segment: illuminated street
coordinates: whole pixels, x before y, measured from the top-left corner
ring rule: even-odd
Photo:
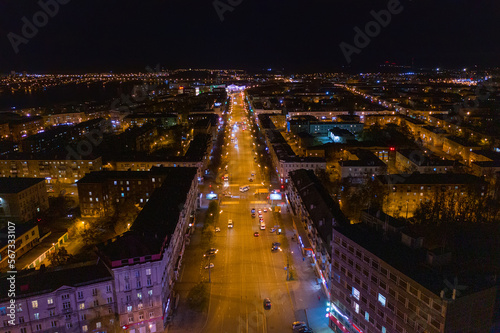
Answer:
[[[233,127],[235,122],[241,123],[246,120],[241,94],[235,94],[229,127],[233,129],[237,143],[226,141],[229,145],[227,159],[228,163],[229,185],[224,188],[229,189],[233,197],[222,197],[221,205],[222,213],[218,222],[222,232],[216,233],[215,246],[220,250],[213,261],[215,266],[211,273],[212,289],[208,322],[204,331],[211,332],[290,332],[290,324],[294,319],[291,301],[286,284],[286,258],[284,252],[271,252],[272,243],[281,241],[282,235],[269,232],[276,223],[272,212],[262,212],[267,229],[260,230],[258,215],[253,219],[250,212],[251,208],[262,209],[269,206],[264,194],[261,201],[254,193],[257,189],[269,188],[261,185],[262,179],[257,163],[253,161],[252,152],[253,142],[248,129],[243,131],[243,126]],[[271,310],[264,310],[263,303],[264,298],[270,298],[272,303]],[[241,194],[238,187],[250,185],[250,190]],[[233,220],[234,228],[227,228],[228,218]],[[256,171],[253,182],[249,182],[252,171]],[[259,232],[260,236],[254,238],[254,232]]]

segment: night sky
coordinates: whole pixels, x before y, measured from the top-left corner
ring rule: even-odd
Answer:
[[[139,71],[159,63],[166,68],[239,68],[253,70],[264,68],[283,68],[287,71],[307,71],[338,70],[348,65],[339,46],[341,42],[353,44],[356,26],[364,30],[365,24],[374,19],[369,11],[386,9],[390,1],[366,0],[353,0],[347,1],[299,0],[276,1],[268,0],[217,0],[221,3],[234,3],[233,10],[224,12],[224,21],[220,21],[212,0],[144,0],[140,1],[118,0],[63,0],[68,4],[60,5],[59,12],[40,28],[37,34],[19,46],[19,53],[15,53],[7,36],[10,31],[22,37],[23,16],[33,23],[33,15],[42,9],[37,1],[17,0],[0,0],[0,72],[7,72],[11,70],[44,73],[48,72]],[[381,30],[359,54],[353,54],[350,68],[354,70],[372,70],[386,60],[403,65],[411,65],[413,60],[416,67],[439,67],[497,66],[500,56],[500,1],[496,0],[401,0],[402,12],[391,16],[391,22]]]

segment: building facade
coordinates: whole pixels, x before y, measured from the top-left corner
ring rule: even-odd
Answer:
[[[25,222],[35,218],[38,214],[46,211],[49,207],[48,197],[44,178],[0,178],[0,221]]]

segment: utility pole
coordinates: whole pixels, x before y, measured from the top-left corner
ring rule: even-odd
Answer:
[[[286,280],[289,281],[289,266],[290,268],[289,263],[289,253],[287,253],[287,263],[286,272],[287,270]]]
[[[209,283],[211,283],[211,265],[210,267],[211,263],[210,260],[210,256],[208,256],[208,262],[209,278]]]

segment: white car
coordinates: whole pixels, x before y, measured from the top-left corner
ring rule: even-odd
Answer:
[[[228,221],[228,228],[233,228],[233,222],[230,218]]]
[[[204,268],[207,269],[210,267],[210,268],[214,268],[214,264],[213,263],[209,263],[211,264],[205,266]]]

